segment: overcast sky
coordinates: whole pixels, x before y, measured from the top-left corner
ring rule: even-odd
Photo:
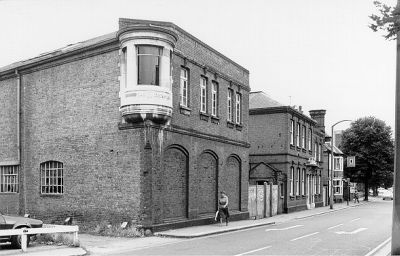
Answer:
[[[246,68],[250,71],[250,84],[252,91],[264,91],[276,100],[284,104],[300,106],[306,111],[313,109],[327,109],[326,122],[326,129],[329,134],[331,124],[344,119],[355,119],[371,115],[383,120],[394,129],[395,71],[395,41],[386,41],[380,34],[372,32],[368,27],[370,21],[368,16],[376,11],[372,0],[231,0],[203,0],[199,1],[179,0],[95,0],[0,0],[0,66],[4,66],[16,61],[23,60],[74,43],[118,30],[118,17],[169,21],[174,23]],[[340,124],[335,129],[346,129],[348,124]],[[397,0],[385,0],[388,4],[395,5]]]

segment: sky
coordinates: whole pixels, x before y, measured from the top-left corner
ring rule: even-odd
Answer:
[[[128,18],[167,21],[174,23],[250,71],[250,86],[252,91],[263,91],[276,100],[286,105],[301,106],[306,114],[312,109],[323,109],[327,111],[325,124],[328,134],[332,124],[344,119],[355,120],[362,117],[373,116],[382,120],[394,130],[395,118],[395,60],[396,54],[395,41],[386,41],[381,34],[372,32],[368,27],[370,20],[368,16],[377,12],[372,0],[206,0],[199,1],[185,0],[28,0],[0,0],[0,67],[75,43],[118,30],[118,18]],[[346,129],[350,123],[344,123],[335,126],[335,130]],[[383,0],[382,2],[394,6],[397,0]]]

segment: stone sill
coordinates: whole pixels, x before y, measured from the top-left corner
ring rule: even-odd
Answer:
[[[211,116],[211,123],[218,124],[219,124],[220,120],[220,118],[215,116]]]
[[[190,116],[191,112],[191,109],[187,107],[180,105],[180,113],[185,115]]]
[[[227,127],[232,129],[236,126],[235,125],[233,122],[229,121],[227,121]]]
[[[199,112],[200,120],[202,120],[208,122],[210,118],[210,115],[206,113],[203,112]]]

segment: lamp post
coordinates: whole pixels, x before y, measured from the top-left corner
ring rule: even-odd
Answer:
[[[330,173],[330,186],[331,184],[330,191],[330,209],[333,209],[333,177],[334,159],[334,127],[338,124],[343,122],[350,121],[350,122],[353,120],[341,120],[332,125],[331,130],[332,139],[331,140],[331,161],[330,166],[331,164]],[[328,166],[329,168],[329,165]]]

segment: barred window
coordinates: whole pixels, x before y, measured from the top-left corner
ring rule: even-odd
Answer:
[[[18,177],[19,167],[17,166],[0,166],[0,193],[18,193],[19,187]]]
[[[48,161],[40,164],[41,186],[41,194],[63,194],[64,192],[63,177],[63,163],[55,161]]]

